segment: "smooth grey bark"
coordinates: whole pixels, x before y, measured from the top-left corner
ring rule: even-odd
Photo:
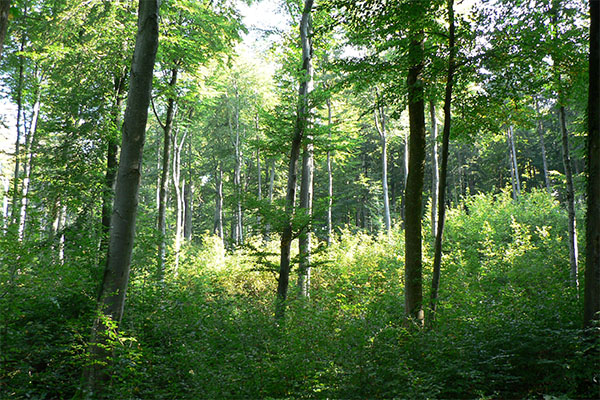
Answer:
[[[187,132],[184,132],[179,143],[177,141],[178,139],[176,134],[173,138],[173,142],[174,152],[173,157],[172,178],[174,186],[176,209],[176,222],[175,233],[174,254],[175,256],[173,272],[176,277],[178,272],[181,245],[183,238],[184,197],[183,195],[182,186],[185,186],[185,178],[183,184],[181,181],[181,152],[186,138]]]
[[[559,122],[561,133],[562,152],[563,164],[565,170],[566,184],[566,197],[568,220],[569,252],[571,285],[577,289],[579,288],[578,271],[578,250],[575,207],[575,202],[573,178],[572,166],[570,154],[568,133],[566,125],[565,107],[560,104],[559,111]]]
[[[538,98],[536,96],[534,99],[537,119],[537,129],[540,141],[541,152],[542,158],[544,178],[547,191],[551,194],[551,188],[548,169],[547,162],[546,150],[544,138],[544,133],[542,120],[540,111],[539,106]]]
[[[260,148],[257,148],[256,153],[257,180],[257,198],[260,203],[263,197],[262,194],[262,174],[261,161]],[[260,227],[261,221],[261,217],[259,212],[257,215],[257,226]],[[256,121],[255,128],[258,133],[258,114],[256,117]]]
[[[424,97],[422,73],[424,68],[424,35],[421,29],[416,30],[412,29],[409,47],[409,60],[411,60],[407,77],[409,118],[409,165],[405,194],[405,312],[407,317],[413,320],[419,325],[423,325],[424,320],[422,289],[422,197],[424,178],[425,152],[426,146]]]
[[[176,110],[176,103],[174,91],[178,77],[178,68],[174,67],[171,71],[171,78],[169,84],[171,92],[167,101],[166,119],[163,125],[158,116],[156,118],[163,130],[163,150],[162,165],[160,183],[159,202],[157,222],[157,227],[159,235],[158,260],[157,276],[161,280],[164,276],[164,268],[166,253],[166,214],[171,153],[172,132],[174,117]]]
[[[223,172],[221,163],[219,160],[216,172],[215,181],[215,213],[214,220],[213,233],[223,240],[224,239],[223,224]]]
[[[445,220],[447,180],[447,172],[449,149],[449,141],[452,121],[451,114],[452,94],[454,81],[455,67],[455,56],[456,52],[455,39],[454,0],[448,0],[447,2],[449,29],[449,52],[447,78],[446,83],[444,105],[444,124],[442,136],[442,155],[438,189],[438,200],[437,204],[438,218],[434,248],[434,257],[432,277],[432,287],[430,299],[430,308],[432,315],[432,320],[435,319],[440,282],[442,249],[442,245]],[[432,113],[432,121],[435,121],[435,113]]]
[[[192,162],[191,157],[192,157],[191,134],[188,140],[187,157],[187,178],[184,185],[184,239],[187,241],[191,241],[192,237],[193,203],[193,194],[192,171]]]
[[[304,147],[302,161],[302,169],[300,193],[300,208],[305,214],[309,224],[303,229],[299,237],[299,265],[298,286],[300,290],[300,295],[304,297],[309,297],[311,270],[311,237],[312,231],[311,226],[313,194],[314,160],[314,148],[312,135],[306,135],[307,142]]]
[[[9,13],[11,4],[11,0],[0,0],[0,60],[3,52],[3,45],[6,37],[9,19]]]
[[[437,210],[438,204],[437,202],[439,190],[439,174],[438,149],[438,143],[437,141],[438,133],[435,103],[433,99],[430,99],[429,104],[431,127],[431,133],[432,149],[431,153],[432,157],[432,185],[431,189],[432,193],[431,198],[431,229],[434,236],[437,234]]]
[[[275,314],[277,319],[283,318],[285,311],[285,301],[287,297],[289,283],[291,243],[293,238],[292,220],[294,211],[297,179],[297,164],[303,139],[307,128],[310,110],[309,96],[313,88],[313,75],[312,58],[313,54],[311,34],[312,30],[311,12],[314,0],[305,0],[300,25],[300,38],[302,50],[302,65],[303,75],[300,79],[298,94],[298,104],[297,115],[291,147],[285,203],[285,222],[281,236],[280,249],[280,269],[279,273]]]
[[[377,97],[374,112],[374,118],[375,126],[380,138],[382,155],[382,187],[384,211],[384,223],[387,235],[391,230],[391,221],[389,201],[388,178],[387,146],[386,118],[385,109],[381,97],[377,88],[376,89]]]
[[[239,97],[237,85],[238,84],[234,83],[235,97],[235,102],[233,116],[233,122],[235,126],[232,126],[231,115],[228,119],[228,124],[230,133],[233,137],[233,142],[235,155],[234,174],[234,183],[236,198],[235,220],[232,226],[232,237],[233,241],[237,246],[243,242],[243,222],[242,205],[241,201],[242,197],[242,181],[241,170],[243,161],[242,156],[239,117]]]
[[[19,71],[17,85],[16,101],[17,105],[16,128],[15,157],[15,163],[13,181],[13,190],[11,216],[11,223],[17,227],[20,225],[20,193],[19,189],[20,185],[20,176],[21,140],[22,136],[21,134],[23,107],[22,100],[24,73],[24,56],[19,54]],[[22,53],[24,49],[26,37],[23,33],[19,51]]]
[[[332,111],[331,98],[328,98],[326,103],[328,112],[328,134],[329,144],[327,152],[327,161],[328,189],[328,196],[327,219],[327,235],[326,242],[329,247],[332,241],[332,217],[333,195],[333,177],[332,168],[331,151],[329,147],[331,144],[332,138],[332,134],[331,130],[332,126]]]
[[[600,76],[598,72],[600,68],[600,1],[590,1],[590,34],[589,67],[588,113],[587,164],[587,206],[586,229],[586,262],[584,296],[584,310],[583,317],[584,327],[591,328],[600,318]]]
[[[520,182],[517,160],[516,153],[516,148],[515,144],[513,126],[509,125],[507,132],[507,139],[509,151],[510,164],[511,180],[512,185],[513,189],[513,198],[515,201],[519,197],[521,189]],[[461,185],[461,191],[462,189],[462,183]]]
[[[145,133],[152,86],[152,78],[158,43],[159,0],[139,0],[138,28],[131,70],[130,83],[123,126],[120,159],[116,184],[107,262],[98,297],[98,317],[94,323],[90,348],[90,355],[93,362],[84,370],[87,386],[87,396],[94,398],[102,397],[102,391],[110,376],[105,364],[110,361],[107,339],[107,331],[111,329],[106,320],[112,320],[118,326],[122,319],[129,277],[131,257],[134,240],[136,219]]]
[[[275,165],[275,160],[271,159],[270,167],[268,167],[269,171],[269,176],[268,197],[269,205],[272,205],[273,201],[274,186],[276,170]],[[269,237],[271,229],[271,225],[269,221],[267,219],[266,223],[265,230],[266,237]]]

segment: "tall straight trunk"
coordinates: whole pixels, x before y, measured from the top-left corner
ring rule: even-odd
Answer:
[[[3,46],[7,32],[8,25],[9,19],[9,12],[11,4],[11,0],[0,0],[0,59],[3,52]]]
[[[408,177],[409,165],[409,155],[410,151],[409,146],[409,136],[406,136],[404,141],[403,168],[403,191],[405,195],[406,189]],[[404,194],[401,199],[400,210],[402,221],[402,227],[405,228],[405,217],[406,219],[405,210],[405,196]]]
[[[586,260],[583,321],[585,327],[592,327],[595,321],[600,320],[600,77],[597,72],[600,68],[600,1],[590,1],[590,40],[589,73],[588,118],[587,157],[587,207],[586,230]]]
[[[24,59],[23,55],[19,55],[19,72],[17,84],[16,102],[17,104],[16,128],[15,157],[15,164],[13,182],[12,207],[11,216],[11,223],[18,227],[20,224],[20,193],[19,189],[20,185],[19,181],[20,179],[21,137],[22,117],[23,111],[22,98],[24,74]],[[25,44],[25,35],[23,32],[20,47],[20,52],[23,52]]]
[[[41,80],[36,87],[35,100],[28,133],[26,139],[25,153],[27,158],[24,166],[23,183],[21,198],[20,223],[18,235],[21,242],[24,237],[26,225],[29,199],[29,192],[31,181],[34,157],[37,146],[37,128],[40,109],[41,89]]]
[[[537,97],[533,100],[535,101],[535,105],[537,120],[537,129],[540,141],[541,152],[542,158],[544,178],[547,191],[551,194],[551,188],[548,169],[547,162],[546,150],[544,138],[544,133],[542,120],[541,115],[539,108],[539,103]]]
[[[174,186],[176,207],[176,224],[175,233],[174,254],[175,256],[173,273],[177,277],[178,271],[181,245],[183,238],[183,233],[184,199],[182,188],[185,184],[185,178],[183,184],[181,181],[181,153],[186,137],[187,131],[182,134],[181,142],[177,143],[177,135],[175,135],[173,139],[174,149],[172,176]]]
[[[123,126],[121,152],[116,184],[107,262],[98,298],[98,308],[100,316],[94,324],[90,348],[92,363],[83,371],[86,378],[88,397],[101,398],[110,374],[106,366],[110,359],[108,332],[111,328],[106,323],[106,317],[118,325],[122,319],[129,276],[131,256],[133,247],[139,188],[141,176],[141,167],[146,125],[151,93],[153,72],[158,43],[159,0],[140,0],[139,7],[137,36],[131,70],[130,84]]]
[[[272,158],[269,168],[268,167],[269,173],[268,199],[269,205],[272,205],[273,201],[274,185],[276,169],[275,166],[275,160],[273,159]],[[265,229],[266,237],[269,237],[271,228],[271,224],[267,219]]]
[[[107,146],[107,157],[106,170],[104,182],[102,212],[101,222],[102,226],[102,235],[100,249],[100,255],[104,254],[108,247],[108,241],[110,226],[110,222],[112,210],[112,205],[114,194],[114,188],[118,166],[117,157],[119,136],[110,131]],[[115,102],[112,114],[112,118],[115,131],[120,131],[122,122],[121,113],[122,104],[124,99],[125,82],[126,76],[124,74],[115,79]]]
[[[260,149],[257,149],[256,153],[257,177],[258,180],[257,185],[257,197],[259,202],[263,201],[262,200],[262,172],[260,156]],[[258,214],[257,217],[257,224],[260,229],[261,219],[260,214]]]
[[[520,182],[517,160],[516,153],[516,148],[515,144],[513,126],[509,125],[507,132],[507,139],[509,151],[511,178],[512,185],[513,189],[513,198],[515,201],[519,197],[521,189]]]
[[[287,295],[289,283],[291,242],[293,238],[293,232],[292,221],[295,203],[297,176],[297,164],[302,143],[309,120],[310,107],[308,98],[313,88],[313,78],[312,57],[313,53],[311,35],[312,28],[311,11],[314,0],[305,0],[300,25],[300,35],[302,50],[302,65],[303,75],[300,79],[298,95],[298,106],[294,132],[291,146],[285,204],[285,215],[286,221],[281,235],[280,250],[280,267],[277,292],[276,310],[275,314],[277,319],[283,318],[285,311],[285,302]]]
[[[421,30],[417,31],[413,30],[409,50],[410,65],[407,78],[410,134],[409,145],[409,166],[405,194],[405,314],[420,325],[424,324],[424,314],[422,306],[422,197],[424,178],[425,152],[426,144],[422,73],[424,66],[424,36]]]
[[[166,213],[170,165],[170,161],[172,136],[172,130],[176,104],[173,95],[167,99],[167,111],[165,123],[162,125],[163,131],[163,152],[159,199],[158,216],[157,226],[159,235],[158,260],[158,265],[157,274],[160,280],[164,275],[164,268],[166,252]],[[171,71],[171,79],[169,83],[169,88],[174,89],[177,82],[178,74],[178,69],[174,67]]]
[[[429,104],[431,124],[432,157],[432,185],[431,189],[432,193],[431,198],[431,222],[432,236],[437,234],[437,210],[438,202],[437,204],[439,189],[438,185],[439,179],[438,150],[438,145],[437,141],[438,133],[435,103],[433,99],[430,99]]]
[[[309,297],[311,270],[311,237],[312,231],[311,227],[313,192],[314,160],[314,152],[312,140],[312,135],[307,135],[307,142],[304,148],[302,160],[302,170],[300,194],[300,207],[304,212],[308,220],[308,224],[299,237],[299,267],[298,286],[300,290],[300,296]]]
[[[215,187],[215,213],[214,222],[213,233],[223,240],[224,239],[223,224],[223,172],[221,163],[219,160],[218,167],[216,172]]]
[[[387,235],[391,230],[391,222],[389,200],[388,182],[387,144],[386,119],[384,104],[380,104],[382,100],[377,89],[376,88],[377,98],[374,113],[374,117],[376,129],[379,134],[381,143],[382,153],[382,187],[384,211],[384,223]]]
[[[191,134],[188,140],[187,157],[187,178],[185,182],[184,189],[184,239],[189,242],[192,238],[192,230],[193,208],[193,195],[192,172],[192,163],[191,159],[192,155],[191,138]]]
[[[332,136],[331,130],[332,126],[332,111],[331,98],[327,98],[328,122],[328,135],[329,143],[327,153],[327,164],[328,186],[328,196],[327,219],[327,236],[326,241],[328,246],[330,246],[332,241],[332,216],[333,194],[333,177],[332,170],[331,151],[329,148],[330,144],[331,146]]]
[[[559,108],[559,123],[561,132],[563,164],[564,165],[566,181],[566,198],[568,217],[568,228],[571,284],[577,289],[579,288],[578,273],[578,249],[576,223],[574,189],[572,168],[569,145],[568,134],[566,123],[565,109],[562,104]]]
[[[456,55],[455,40],[454,0],[447,0],[449,28],[449,53],[447,77],[445,92],[444,107],[444,124],[442,136],[442,155],[438,191],[439,195],[437,204],[438,218],[434,248],[434,258],[432,278],[432,286],[430,302],[430,309],[432,313],[432,319],[435,318],[440,281],[441,269],[442,244],[445,221],[447,175],[447,171],[449,148],[449,142],[451,127],[451,115],[452,93],[454,80],[455,66],[455,53]],[[436,116],[432,113],[432,122]]]

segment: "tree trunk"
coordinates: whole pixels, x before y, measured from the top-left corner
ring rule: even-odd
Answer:
[[[333,194],[333,177],[332,173],[331,150],[328,148],[331,146],[332,136],[331,130],[332,126],[332,111],[331,98],[327,98],[328,122],[328,135],[329,143],[327,152],[327,164],[328,186],[328,197],[327,220],[327,245],[330,246],[332,241],[332,216]]]
[[[437,210],[438,202],[437,204],[439,189],[438,185],[439,179],[438,150],[438,145],[437,141],[438,133],[435,102],[431,99],[429,102],[430,109],[431,129],[432,153],[432,184],[431,191],[432,189],[431,204],[431,223],[432,235],[437,235]]]
[[[215,187],[215,213],[213,233],[223,240],[224,239],[223,226],[223,172],[221,163],[219,160],[218,167],[216,172]]]
[[[174,152],[172,173],[172,177],[174,185],[176,208],[176,224],[175,233],[174,254],[175,256],[173,272],[176,277],[178,273],[179,261],[181,245],[183,238],[183,226],[184,204],[183,192],[181,189],[181,153],[185,140],[187,132],[183,132],[181,140],[178,144],[177,141],[177,134],[173,138]],[[185,180],[184,178],[183,186],[185,186]]]
[[[112,209],[112,205],[114,194],[114,188],[118,166],[117,157],[119,136],[115,133],[121,131],[121,111],[125,86],[125,74],[115,79],[115,101],[112,118],[114,125],[114,132],[109,132],[107,148],[107,160],[105,177],[104,182],[102,212],[101,222],[102,226],[102,235],[100,249],[100,255],[105,254],[108,247],[108,242]]]
[[[449,149],[449,142],[451,127],[451,110],[453,83],[455,68],[455,53],[456,55],[455,40],[454,0],[448,0],[447,5],[448,9],[449,31],[449,52],[447,79],[445,92],[444,107],[444,122],[442,142],[442,156],[438,192],[439,193],[437,205],[438,217],[434,248],[434,258],[432,278],[432,286],[430,304],[430,309],[432,313],[432,319],[435,318],[439,288],[441,271],[442,241],[445,222],[447,174],[447,170]],[[432,113],[432,122],[436,116]]]
[[[17,135],[15,145],[15,165],[13,183],[11,222],[14,226],[18,227],[20,224],[20,193],[19,189],[20,171],[20,160],[21,156],[20,151],[22,116],[23,112],[22,99],[24,72],[24,58],[21,53],[19,56],[19,72],[17,84],[17,92],[16,97],[17,107],[16,130]],[[23,34],[20,46],[20,52],[22,53],[24,49],[26,39],[25,34]]]
[[[513,186],[513,198],[515,201],[519,197],[521,189],[520,187],[520,183],[516,153],[513,128],[511,124],[507,131],[507,138],[509,150],[510,165],[512,188]]]
[[[0,60],[3,52],[3,46],[7,32],[9,17],[9,12],[11,4],[11,0],[0,0]]]
[[[269,178],[268,197],[269,205],[272,205],[273,201],[274,185],[275,175],[276,171],[275,166],[275,160],[273,159],[272,158],[271,163],[269,170]],[[271,224],[267,219],[265,229],[266,237],[269,237],[271,228]]]
[[[175,111],[175,102],[174,93],[168,98],[166,119],[164,125],[162,125],[163,131],[163,153],[159,200],[158,217],[157,225],[159,236],[158,259],[158,265],[157,274],[159,279],[162,279],[164,275],[164,268],[166,252],[166,213],[170,164],[170,158],[172,137],[171,136]],[[171,78],[169,86],[173,91],[177,82],[178,72],[177,68],[171,69]]]
[[[422,305],[422,197],[424,177],[425,151],[426,144],[422,73],[424,66],[424,36],[422,31],[413,31],[409,49],[409,59],[411,63],[407,76],[410,135],[409,144],[409,165],[405,196],[405,309],[406,315],[420,325],[424,323],[424,315]]]
[[[309,120],[310,107],[308,97],[313,88],[313,78],[312,57],[313,53],[311,35],[312,28],[311,11],[313,4],[313,0],[305,0],[300,26],[300,35],[302,50],[302,68],[304,72],[303,77],[300,78],[297,115],[291,149],[288,172],[288,178],[285,203],[285,215],[286,221],[281,235],[280,254],[280,267],[278,283],[276,309],[276,319],[283,318],[285,311],[285,302],[287,295],[289,283],[291,242],[293,238],[292,222],[296,192],[297,174],[297,165],[301,146]]]
[[[307,142],[304,148],[302,163],[302,170],[300,194],[300,208],[304,211],[308,221],[308,225],[303,230],[299,237],[299,267],[298,286],[300,290],[300,295],[305,297],[309,296],[311,270],[311,237],[312,231],[311,227],[313,191],[314,161],[312,135],[306,135]]]
[[[588,112],[587,166],[587,207],[586,230],[586,260],[584,306],[584,327],[592,327],[600,318],[600,76],[598,72],[600,68],[600,1],[590,1],[590,13],[591,19],[590,30],[589,81]]]
[[[562,149],[563,163],[565,171],[566,183],[566,198],[568,217],[569,254],[570,262],[570,276],[572,286],[578,290],[579,285],[578,276],[578,250],[576,225],[575,204],[574,189],[572,169],[567,128],[566,123],[565,109],[563,105],[559,106],[559,120],[562,142]]]
[[[153,71],[158,43],[159,0],[140,0],[139,6],[138,29],[131,71],[130,85],[124,119],[120,160],[117,177],[107,262],[98,298],[99,317],[94,324],[90,348],[91,357],[93,362],[85,371],[88,392],[88,396],[96,398],[102,397],[102,390],[111,376],[105,364],[111,360],[107,341],[108,331],[112,329],[107,323],[106,318],[113,321],[118,326],[122,318],[129,276],[131,256],[133,247],[144,141],[148,110],[151,94]]]
[[[541,116],[539,108],[539,104],[536,96],[534,100],[535,102],[535,106],[537,118],[537,126],[538,134],[540,139],[540,143],[542,155],[543,169],[545,183],[548,193],[551,193],[551,189],[548,169],[547,162],[546,150],[545,146],[544,137],[543,125]]]
[[[191,159],[192,155],[191,138],[191,134],[188,140],[187,165],[187,178],[184,187],[184,207],[185,211],[184,218],[184,239],[189,242],[192,238],[193,202],[193,195],[192,172],[192,163]]]
[[[374,115],[375,125],[380,137],[382,149],[382,187],[384,211],[384,223],[387,235],[389,235],[391,230],[391,222],[389,202],[389,198],[387,170],[387,143],[386,120],[385,109],[378,91],[376,87],[377,101],[375,106]]]

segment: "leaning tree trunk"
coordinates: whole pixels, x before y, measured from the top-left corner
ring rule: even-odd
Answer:
[[[313,53],[311,35],[312,26],[311,11],[314,0],[305,0],[300,26],[300,35],[302,50],[302,68],[304,72],[299,85],[297,115],[291,149],[288,172],[288,178],[285,203],[285,215],[286,221],[281,235],[280,252],[280,267],[277,292],[276,313],[277,320],[283,318],[285,311],[285,302],[287,295],[289,283],[291,242],[293,238],[293,231],[292,222],[296,192],[297,174],[297,164],[302,143],[309,120],[310,107],[308,97],[313,88],[313,76],[312,59]]]
[[[437,141],[438,133],[435,102],[432,98],[429,102],[430,109],[431,129],[432,153],[432,184],[431,191],[432,189],[431,204],[431,229],[434,236],[437,234],[437,204],[439,189],[438,185],[439,179],[438,150],[438,145]]]
[[[576,224],[575,203],[573,177],[568,135],[566,124],[565,108],[562,104],[559,108],[559,120],[562,142],[562,149],[563,163],[565,171],[566,183],[566,198],[568,218],[568,225],[570,269],[571,281],[572,286],[578,289],[579,285],[578,276],[578,249]]]
[[[164,276],[164,268],[166,253],[166,213],[170,164],[170,160],[173,122],[176,107],[174,95],[168,98],[167,105],[167,111],[165,123],[162,125],[163,131],[163,152],[159,199],[158,216],[157,226],[159,235],[158,260],[157,276],[161,280]],[[171,79],[168,86],[174,91],[178,76],[178,69],[174,67],[171,71]]]
[[[158,43],[159,0],[139,0],[138,30],[131,70],[130,85],[124,119],[120,159],[115,192],[114,208],[111,221],[111,228],[107,262],[98,298],[98,309],[99,315],[94,324],[90,348],[92,362],[85,370],[88,394],[92,398],[103,397],[101,392],[105,387],[110,375],[107,364],[111,361],[108,339],[112,325],[107,323],[107,319],[113,321],[118,326],[122,318],[129,277],[131,256],[133,247],[141,172],[142,158],[146,126],[151,93],[153,72]]]
[[[543,165],[543,169],[546,188],[549,194],[551,193],[551,189],[548,170],[547,161],[546,150],[544,138],[544,133],[542,120],[539,108],[539,104],[536,96],[534,100],[535,102],[535,106],[537,118],[537,129],[540,141],[541,152]]]
[[[455,53],[456,55],[455,40],[454,0],[448,0],[449,38],[449,52],[447,79],[446,85],[444,105],[444,123],[442,141],[442,156],[438,192],[439,193],[437,206],[438,212],[438,220],[434,248],[434,258],[432,278],[432,286],[430,302],[430,309],[432,313],[432,319],[435,318],[440,281],[441,269],[442,244],[445,221],[445,208],[447,177],[447,171],[449,148],[449,142],[451,126],[451,107],[452,99],[453,81],[455,70]],[[433,120],[436,117],[432,115]]]
[[[413,29],[409,50],[409,58],[411,62],[407,76],[410,135],[409,140],[409,166],[405,194],[405,314],[420,325],[424,324],[424,315],[422,305],[422,197],[424,178],[425,152],[426,144],[422,72],[424,67],[424,35],[422,30],[414,31]]]
[[[600,1],[590,1],[590,14],[591,18],[590,29],[589,83],[588,110],[587,169],[587,207],[586,230],[586,261],[584,303],[584,327],[592,327],[596,321],[600,320],[600,76],[598,72],[600,68]]]

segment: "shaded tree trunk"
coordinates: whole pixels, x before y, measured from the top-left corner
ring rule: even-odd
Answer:
[[[327,219],[327,237],[326,239],[328,247],[331,245],[332,237],[332,216],[333,194],[333,181],[332,168],[331,151],[328,147],[327,154],[327,164],[328,186],[328,196]],[[327,98],[328,122],[328,132],[329,146],[331,145],[332,135],[331,131],[332,125],[332,111],[331,98]]]
[[[589,81],[588,112],[587,166],[587,207],[586,230],[586,260],[584,302],[584,327],[592,327],[595,321],[600,320],[600,76],[598,72],[600,68],[600,1],[590,1],[590,13],[591,19],[590,30]]]
[[[129,277],[131,256],[133,247],[144,141],[152,84],[153,69],[158,45],[159,0],[139,0],[138,28],[132,65],[129,91],[124,119],[120,159],[115,190],[114,208],[111,221],[111,228],[107,262],[98,298],[99,317],[94,324],[90,348],[91,357],[93,362],[84,372],[87,384],[88,396],[96,398],[102,397],[102,390],[110,376],[105,365],[110,361],[107,338],[110,328],[105,319],[112,320],[118,326],[122,318]]]
[[[432,235],[437,235],[437,208],[438,204],[437,202],[439,189],[438,185],[439,179],[438,150],[438,146],[437,139],[438,133],[436,113],[436,109],[434,100],[429,100],[431,125],[432,156],[432,184],[431,191],[432,189],[431,204],[431,223]]]
[[[9,19],[9,12],[11,4],[11,0],[0,0],[0,59],[3,52],[3,46],[6,37]]]
[[[548,169],[547,162],[546,150],[544,138],[544,133],[542,120],[539,108],[539,102],[536,96],[534,100],[535,102],[535,106],[537,118],[537,129],[540,141],[541,152],[542,157],[543,169],[545,183],[548,193],[551,193],[551,188]]]
[[[566,123],[565,109],[562,104],[559,108],[559,121],[561,133],[562,151],[563,163],[565,171],[566,183],[566,198],[568,218],[569,253],[570,263],[570,276],[572,286],[578,289],[579,285],[578,276],[578,249],[576,223],[574,189],[572,168],[569,145],[568,133]]]
[[[426,144],[422,72],[424,67],[424,36],[422,30],[417,31],[413,30],[409,50],[410,65],[407,78],[410,134],[409,139],[409,166],[405,194],[405,311],[407,316],[422,325],[424,321],[424,315],[422,305],[422,197],[424,178],[425,152]]]
[[[170,167],[170,162],[172,135],[171,136],[176,105],[173,93],[167,100],[167,111],[165,123],[163,125],[157,116],[159,123],[163,129],[163,153],[160,186],[158,216],[157,226],[159,235],[158,260],[158,265],[157,274],[159,279],[162,279],[164,275],[164,268],[166,253],[166,213],[169,175]],[[178,69],[174,67],[171,71],[171,79],[169,83],[169,88],[174,89],[177,82],[178,74]]]
[[[16,128],[15,157],[15,162],[13,182],[12,207],[11,214],[11,223],[17,227],[20,225],[20,193],[19,189],[20,185],[19,180],[20,180],[21,136],[23,106],[22,101],[24,73],[24,56],[21,54],[19,56],[19,71],[17,85],[16,101],[17,105]],[[26,37],[23,32],[20,48],[21,53],[24,51]]]
[[[288,178],[285,203],[285,215],[286,221],[281,235],[280,252],[280,268],[278,281],[276,310],[275,314],[277,319],[283,318],[285,311],[285,302],[287,295],[289,283],[291,242],[293,238],[293,231],[292,222],[296,192],[297,176],[297,164],[302,143],[308,123],[310,109],[308,97],[313,88],[313,76],[312,59],[313,53],[311,35],[312,28],[311,11],[313,4],[313,0],[305,0],[300,25],[300,35],[302,50],[302,63],[303,77],[300,78],[297,115],[291,148],[288,172]]]
[[[432,278],[432,286],[430,302],[430,309],[432,313],[432,319],[435,318],[440,281],[441,269],[442,245],[444,228],[445,222],[447,174],[449,147],[449,142],[452,120],[451,115],[452,93],[454,80],[455,66],[455,53],[456,55],[455,40],[454,0],[448,0],[447,5],[448,9],[449,31],[449,52],[447,79],[445,91],[444,108],[444,124],[442,136],[442,156],[439,180],[437,205],[438,217],[434,248],[434,258]],[[432,121],[436,119],[434,112],[432,115]]]

